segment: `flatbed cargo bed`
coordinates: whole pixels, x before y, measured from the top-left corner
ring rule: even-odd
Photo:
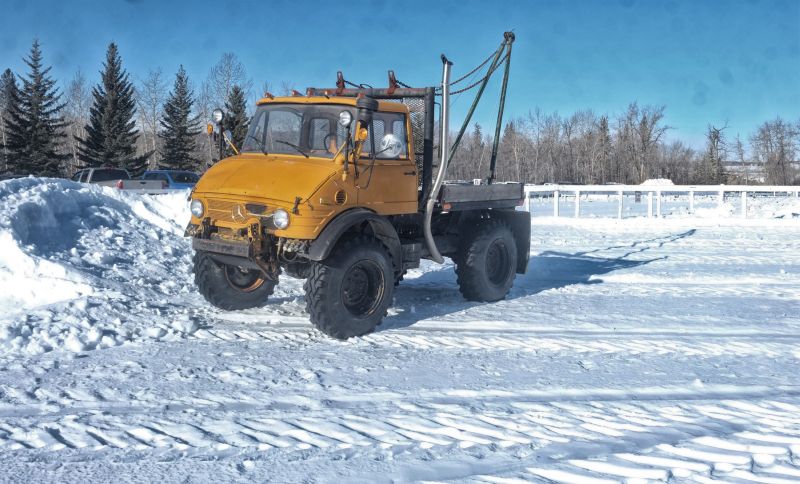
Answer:
[[[443,210],[452,211],[470,210],[484,208],[514,208],[524,199],[524,184],[516,182],[508,182],[477,185],[465,182],[444,182],[439,199],[439,205]]]

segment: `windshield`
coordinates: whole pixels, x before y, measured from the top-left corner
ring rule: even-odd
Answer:
[[[101,170],[95,170],[92,175],[92,182],[99,182],[117,180],[121,179],[126,180],[130,179],[128,172],[124,170],[112,169],[105,169]]]
[[[199,180],[199,176],[196,174],[188,172],[180,172],[172,174],[173,181],[177,183],[195,183]]]
[[[332,158],[345,141],[346,131],[338,122],[340,112],[348,110],[354,119],[356,110],[351,106],[315,104],[271,104],[259,106],[251,121],[248,133],[242,147],[242,152],[250,152],[274,154],[286,154]]]

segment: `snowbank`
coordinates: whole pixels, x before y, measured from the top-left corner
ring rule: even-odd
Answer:
[[[39,353],[59,348],[76,351],[117,345],[138,337],[158,337],[179,336],[194,329],[187,314],[173,316],[176,327],[165,327],[152,316],[170,310],[170,300],[190,293],[191,281],[189,269],[191,260],[190,245],[180,236],[189,217],[185,191],[156,196],[130,194],[106,187],[88,186],[64,180],[33,178],[0,181],[0,352]]]
[[[674,184],[670,179],[660,178],[653,179],[648,179],[641,183],[642,186],[673,186]]]

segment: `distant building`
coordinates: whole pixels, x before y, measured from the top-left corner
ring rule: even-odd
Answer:
[[[728,161],[723,163],[723,170],[729,177],[733,176],[736,177],[738,183],[765,183],[765,172],[763,163],[751,162],[744,162]],[[800,171],[800,161],[795,161],[790,164],[795,172]]]

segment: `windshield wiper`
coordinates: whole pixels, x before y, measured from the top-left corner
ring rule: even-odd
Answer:
[[[289,142],[282,140],[276,140],[273,142],[287,145],[293,148],[307,158],[309,158],[309,155],[307,154],[298,146]]]
[[[268,153],[265,148],[265,143],[262,141],[258,140],[258,138],[251,134],[248,134],[247,137],[248,139],[252,139],[258,143],[259,144],[259,148],[264,155],[268,155]]]

